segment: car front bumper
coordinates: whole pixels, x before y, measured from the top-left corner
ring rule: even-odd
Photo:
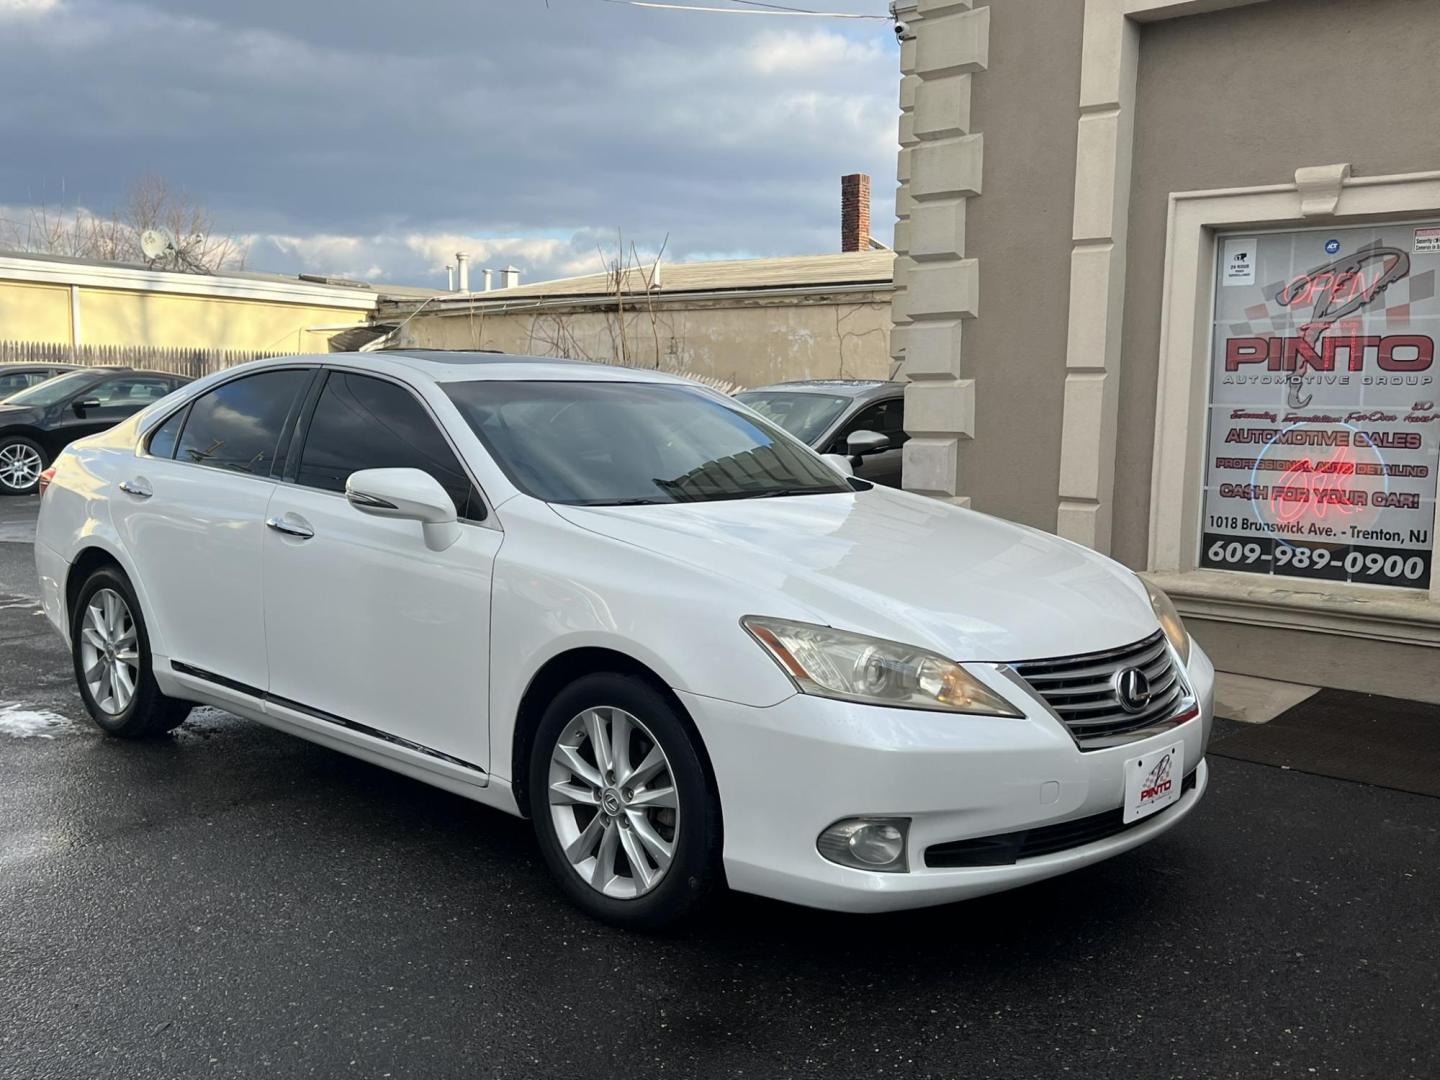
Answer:
[[[1038,699],[1025,703],[1027,717],[1010,719],[871,707],[798,694],[766,709],[677,692],[699,729],[716,776],[724,820],[724,867],[732,888],[819,908],[857,912],[876,912],[934,905],[1000,891],[1077,869],[1133,848],[1175,826],[1195,808],[1207,787],[1208,769],[1204,757],[1213,718],[1213,666],[1196,645],[1186,673],[1199,709],[1195,718],[1159,734],[1110,749],[1081,752],[1065,728]],[[1124,762],[1176,742],[1184,742],[1185,773],[1195,772],[1195,783],[1174,804],[1101,840],[1007,865],[940,869],[925,866],[925,850],[932,845],[1072,821],[1118,809],[1124,800]],[[853,870],[822,858],[815,844],[820,833],[835,821],[856,816],[909,817],[907,872]],[[1020,705],[1018,690],[996,669],[971,669]]]

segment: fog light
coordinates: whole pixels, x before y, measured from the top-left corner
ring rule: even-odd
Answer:
[[[866,870],[888,872],[906,872],[908,868],[906,858],[906,840],[909,822],[908,818],[851,818],[837,822],[822,832],[817,841],[818,851],[828,860],[844,866]]]

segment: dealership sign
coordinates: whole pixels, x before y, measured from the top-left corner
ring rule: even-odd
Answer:
[[[1201,567],[1424,590],[1431,582],[1438,466],[1440,460],[1440,387],[1437,383],[1436,339],[1440,334],[1440,222],[1221,238],[1216,279]]]

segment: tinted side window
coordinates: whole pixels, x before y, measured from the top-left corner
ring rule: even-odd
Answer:
[[[883,403],[866,407],[842,426],[829,452],[842,454],[847,452],[847,441],[850,434],[861,430],[881,432]]]
[[[311,376],[305,370],[284,370],[262,373],[228,382],[195,400],[190,409],[179,443],[176,459],[262,476],[269,476],[286,421],[296,397]]]
[[[29,373],[7,373],[0,376],[0,397],[7,396],[37,383],[47,377],[43,374]]]
[[[418,468],[432,475],[451,495],[460,516],[476,519],[484,515],[482,505],[459,461],[428,412],[405,387],[380,379],[341,372],[330,372],[310,422],[296,478],[298,484],[342,493],[350,473],[367,468]]]
[[[904,402],[902,398],[885,402],[882,410],[880,431],[890,437],[892,447],[902,446],[910,438],[904,430]]]
[[[85,396],[97,398],[103,406],[132,406],[138,409],[168,394],[173,387],[170,380],[153,376],[124,376],[104,381]]]
[[[150,436],[148,444],[148,452],[153,456],[165,458],[174,458],[176,443],[185,415],[186,410],[182,408],[157,427]]]
[[[848,436],[855,431],[872,431],[890,436],[891,448],[897,448],[909,440],[903,429],[903,398],[870,405],[844,426],[837,439],[831,452],[844,453]]]

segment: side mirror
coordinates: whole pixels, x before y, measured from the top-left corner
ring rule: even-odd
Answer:
[[[889,449],[891,444],[890,439],[881,433],[867,430],[858,430],[849,435],[846,442],[846,448],[853,464],[858,465],[864,456]]]
[[[846,477],[851,477],[854,475],[852,465],[850,459],[843,455],[835,454],[826,454],[821,456],[825,462]]]
[[[379,517],[417,521],[421,523],[426,546],[435,551],[444,551],[462,536],[456,508],[449,494],[430,474],[414,468],[381,468],[356,471],[346,481],[346,497],[351,506],[363,513]]]
[[[96,398],[87,398],[73,403],[73,409],[77,416],[83,417],[87,410],[97,409],[101,408],[101,402]]]

